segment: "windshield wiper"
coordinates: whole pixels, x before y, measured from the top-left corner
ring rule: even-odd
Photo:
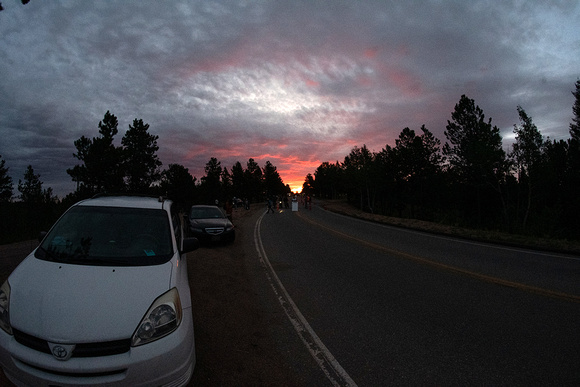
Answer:
[[[39,246],[35,254],[35,257],[45,260],[53,262],[68,263],[75,260],[79,255],[73,255],[62,252],[57,252],[53,250],[49,249],[48,250],[44,248]]]

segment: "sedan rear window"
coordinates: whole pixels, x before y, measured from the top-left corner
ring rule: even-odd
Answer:
[[[169,219],[166,212],[162,210],[133,208],[77,206],[70,209],[55,225],[42,242],[36,253],[36,258],[66,263],[93,265],[135,266],[152,265],[164,263],[172,257],[173,249]]]

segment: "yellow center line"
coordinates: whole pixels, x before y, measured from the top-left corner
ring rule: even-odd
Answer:
[[[475,272],[454,266],[431,260],[390,248],[378,244],[363,240],[336,230],[303,216],[298,211],[297,215],[303,220],[328,231],[338,235],[343,238],[398,257],[416,262],[436,268],[468,276],[479,280],[504,286],[519,289],[527,292],[564,300],[572,302],[580,303],[580,296],[538,287],[511,281]]]

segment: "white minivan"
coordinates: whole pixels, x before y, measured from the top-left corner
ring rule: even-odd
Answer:
[[[190,289],[188,281],[186,254],[198,247],[196,238],[184,238],[182,216],[173,210],[171,201],[156,198],[129,196],[99,196],[78,203],[69,208],[44,237],[39,245],[14,271],[0,289],[0,363],[7,377],[16,385],[41,386],[113,385],[136,386],[178,386],[187,384],[193,373],[195,362],[195,350]]]

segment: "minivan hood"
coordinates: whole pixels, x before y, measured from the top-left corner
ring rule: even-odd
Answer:
[[[122,267],[76,265],[46,261],[35,258],[32,253],[16,269],[8,279],[11,287],[10,304],[10,321],[13,328],[51,342],[66,343],[109,341],[130,338],[153,301],[170,288],[171,275],[173,266],[171,261],[156,266]]]

